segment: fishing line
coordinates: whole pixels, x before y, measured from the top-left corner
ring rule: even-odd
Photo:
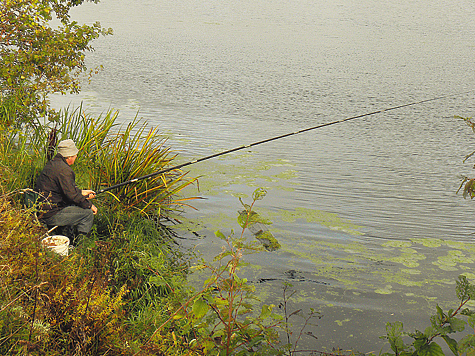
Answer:
[[[142,180],[150,178],[164,173],[182,168],[194,164],[207,160],[238,151],[266,143],[310,131],[346,122],[353,120],[370,116],[406,107],[417,105],[450,97],[458,96],[472,91],[468,91],[462,93],[446,95],[400,105],[387,108],[338,120],[321,124],[296,131],[277,136],[227,150],[214,154],[197,159],[188,162],[164,169],[130,180],[102,189],[96,192],[96,195]]]

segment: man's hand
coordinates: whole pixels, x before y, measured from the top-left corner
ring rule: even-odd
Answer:
[[[93,206],[92,204],[91,209],[94,215],[96,215],[98,211],[97,207],[94,205]]]
[[[86,197],[87,200],[92,199],[96,197],[96,193],[94,191],[90,190],[81,190],[81,194]]]

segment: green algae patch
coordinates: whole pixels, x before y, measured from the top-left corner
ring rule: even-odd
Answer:
[[[216,230],[216,225],[223,229],[226,228],[232,229],[236,225],[232,223],[236,219],[224,213],[218,213],[211,216],[197,217],[190,219],[183,216],[173,216],[171,213],[170,216],[179,224],[173,225],[173,229],[185,231],[199,232],[206,229]]]
[[[347,290],[366,290],[381,294],[403,293],[411,288],[414,297],[425,298],[430,291],[431,287],[445,284],[451,280],[438,277],[437,270],[431,267],[434,251],[434,247],[427,250],[419,248],[413,248],[413,241],[390,241],[381,242],[380,246],[385,248],[378,249],[374,246],[370,249],[362,241],[342,242],[333,242],[329,240],[319,240],[315,241],[301,241],[295,245],[283,244],[283,250],[295,255],[297,259],[307,261],[314,264],[316,278],[323,277],[334,285],[338,285]],[[452,250],[445,258],[453,262],[459,262],[466,258],[459,250]],[[444,264],[444,268],[451,267]],[[414,304],[408,300],[407,304]],[[440,247],[446,247],[442,243]],[[400,269],[401,264],[404,268]]]
[[[475,280],[475,274],[470,272],[463,272],[465,273],[461,273],[470,280]]]
[[[375,293],[380,294],[386,295],[391,294],[393,293],[391,285],[386,285],[385,287],[381,288],[375,290]]]
[[[352,321],[349,319],[345,319],[343,320],[335,320],[335,324],[336,322],[340,327],[344,325],[343,324]]]
[[[405,256],[400,256],[392,258],[389,260],[403,265],[409,268],[415,268],[419,266],[418,258],[414,258],[413,256],[403,255]],[[425,257],[421,258],[424,259]]]
[[[392,257],[389,257],[388,260],[394,262],[401,264],[409,268],[415,268],[419,266],[419,261],[427,259],[426,258],[426,256],[417,252],[417,251],[411,248],[401,248],[401,255]]]
[[[276,185],[272,188],[281,191],[290,192],[294,192],[295,190],[295,188],[291,186],[287,185],[288,186]],[[295,183],[289,183],[292,185],[298,185]]]
[[[463,243],[458,241],[445,241],[446,245],[451,248],[463,250],[468,250],[467,246]]]
[[[341,291],[369,292],[384,295],[405,295],[411,299],[401,303],[416,304],[416,298],[432,302],[431,296],[436,294],[437,287],[454,281],[445,272],[470,272],[466,264],[475,262],[475,247],[454,241],[447,241],[437,238],[409,238],[402,240],[391,240],[389,235],[378,238],[361,238],[363,227],[342,218],[337,214],[319,210],[300,207],[293,209],[261,209],[274,224],[286,227],[264,231],[259,234],[253,233],[254,237],[270,250],[280,249],[274,253],[285,261],[287,268],[308,268],[316,281],[323,279],[327,283]],[[266,189],[277,191],[290,191],[294,189],[298,172],[289,168],[290,164],[286,161],[248,163],[256,158],[252,153],[245,153],[232,159],[224,158],[217,163],[201,166],[200,191],[207,195],[226,194],[238,198],[247,199],[248,195],[241,193],[247,187],[271,187]],[[210,215],[196,223],[197,229],[205,227],[211,230],[236,227],[236,218],[220,214]],[[301,295],[302,301],[319,300],[317,295],[310,293],[307,295]],[[292,226],[297,220],[301,220],[295,225],[304,226],[300,231],[292,231]],[[276,224],[279,219],[285,224]],[[337,231],[342,233],[333,233],[327,230]],[[275,239],[274,234],[280,239]]]
[[[421,273],[421,271],[420,270],[412,269],[401,269],[401,272],[404,273],[410,274],[413,275],[420,275]]]
[[[408,278],[408,276],[401,273],[395,273],[397,274],[387,276],[387,282],[391,283],[395,283],[402,286],[411,287],[421,287],[423,286],[425,282],[423,281],[416,281]]]
[[[286,222],[294,222],[298,219],[303,219],[310,223],[317,223],[330,229],[340,231],[347,233],[351,235],[365,235],[361,232],[357,230],[362,227],[340,218],[337,214],[323,211],[304,208],[297,208],[293,211],[287,210],[280,210],[281,219]]]
[[[406,247],[410,247],[413,245],[412,242],[408,241],[395,240],[393,241],[386,242],[381,245],[384,247],[390,247],[399,248]]]
[[[456,266],[441,264],[438,265],[439,269],[450,272],[451,271],[458,271],[458,268]]]
[[[287,170],[275,175],[272,176],[279,179],[293,179],[298,178],[298,172],[294,170]]]
[[[249,198],[249,195],[244,193],[240,193],[232,191],[225,190],[224,192],[229,195],[239,199],[244,199]]]
[[[421,244],[426,247],[438,248],[446,243],[443,240],[435,238],[411,238],[411,241],[415,243]]]
[[[434,261],[433,264],[437,266],[441,269],[447,271],[454,271],[459,269],[455,267],[459,264],[470,263],[471,261],[459,250],[450,250],[446,256],[439,256],[437,261]]]
[[[236,194],[243,190],[243,186],[254,187],[264,187],[267,189],[293,191],[293,186],[297,185],[294,178],[298,177],[298,172],[293,169],[286,169],[286,167],[295,165],[285,160],[273,160],[269,161],[261,160],[256,160],[253,153],[248,152],[235,155],[231,157],[227,156],[219,157],[211,162],[204,162],[190,167],[190,173],[192,176],[199,177],[199,184],[194,188],[192,187],[188,190],[194,190],[198,189],[199,193],[209,195],[215,195],[222,194],[224,191]]]

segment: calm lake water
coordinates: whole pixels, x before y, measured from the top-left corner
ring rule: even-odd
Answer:
[[[449,94],[461,94],[301,134],[190,167],[192,177],[200,175],[200,191],[190,190],[187,194],[206,198],[192,203],[198,210],[186,209],[182,220],[191,219],[179,242],[210,258],[218,252],[222,243],[214,237],[214,231],[239,231],[236,220],[240,196],[248,204],[256,187],[267,188],[267,196],[256,204],[258,213],[272,221],[271,230],[282,246],[280,250],[245,257],[252,266],[241,272],[257,285],[257,294],[267,303],[279,304],[282,299],[282,282],[289,281],[297,292],[292,300],[292,309],[318,309],[324,317],[308,330],[319,338],[305,337],[299,346],[321,350],[337,347],[365,352],[380,350],[386,322],[402,320],[408,332],[426,327],[437,303],[444,307],[455,306],[454,280],[463,272],[475,281],[474,202],[456,195],[461,175],[473,175],[473,161],[463,164],[464,156],[473,150],[473,132],[453,115],[472,117],[475,111],[473,94],[475,46],[475,4],[471,1],[379,1],[373,0],[215,1],[103,0],[97,5],[86,3],[72,14],[80,22],[96,22],[114,29],[115,35],[96,41],[95,52],[87,56],[90,68],[102,64],[104,69],[78,96],[52,97],[56,107],[83,102],[89,113],[98,114],[110,108],[118,109],[124,123],[137,115],[170,136],[169,145],[186,160],[323,123],[390,107]],[[294,319],[294,331],[299,330],[301,319]]]

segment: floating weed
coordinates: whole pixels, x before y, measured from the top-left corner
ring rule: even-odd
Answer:
[[[421,244],[426,247],[432,247],[436,248],[441,246],[446,243],[443,240],[435,238],[411,238],[410,240],[415,243],[417,243]]]
[[[419,266],[419,264],[417,261],[418,259],[413,256],[409,255],[405,254],[407,255],[404,255],[392,258],[390,260],[394,262],[402,264],[407,267],[410,268],[414,268]],[[420,259],[425,259],[425,257],[424,257]]]
[[[343,320],[335,320],[335,324],[336,322],[340,327],[343,326],[343,323],[346,323],[352,320],[348,319],[345,319]]]
[[[427,257],[427,253],[421,253],[420,249],[413,248],[413,242],[407,241],[392,241],[381,243],[381,246],[390,247],[390,250],[382,249],[369,249],[358,241],[349,243],[337,243],[319,240],[315,241],[302,241],[296,245],[288,245],[283,242],[283,250],[295,255],[298,260],[305,260],[315,265],[315,278],[323,277],[334,285],[339,285],[349,290],[356,288],[360,290],[370,289],[379,294],[389,294],[402,291],[407,287],[416,288],[417,292],[413,292],[415,297],[428,300],[433,286],[453,283],[452,279],[440,279],[436,269],[430,269],[430,266],[434,266]],[[444,258],[450,262],[460,262],[467,257],[458,250],[453,250]],[[432,256],[435,251],[432,247],[428,252]],[[448,268],[452,267],[446,263],[441,267]],[[405,268],[395,271],[402,264]],[[440,247],[446,247],[443,240]],[[443,257],[437,262],[445,261]],[[415,304],[409,300],[407,304]],[[427,263],[421,263],[427,259]]]
[[[326,293],[330,295],[337,296],[341,295],[340,294],[339,291],[327,290]]]
[[[282,220],[290,223],[294,222],[298,219],[303,219],[310,223],[317,223],[333,230],[341,231],[347,233],[351,235],[363,235],[365,234],[357,230],[362,227],[340,218],[337,214],[327,212],[320,210],[311,209],[303,208],[297,208],[294,210],[280,210],[279,212]]]
[[[421,271],[420,270],[412,269],[401,269],[401,272],[413,275],[420,275],[421,273]]]
[[[236,226],[233,222],[236,220],[236,216],[232,217],[222,212],[219,213],[212,215],[214,216],[209,216],[205,217],[203,222],[206,221],[211,226],[220,226],[224,229],[225,228],[232,228]],[[224,222],[227,221],[227,223]]]
[[[412,246],[412,242],[408,241],[396,240],[394,241],[389,241],[382,244],[383,247],[392,247],[396,248],[401,247],[408,247]]]
[[[448,247],[463,250],[475,250],[475,248],[472,246],[465,246],[467,245],[463,243],[458,241],[445,241],[445,242]]]
[[[244,193],[242,193],[231,191],[225,191],[225,193],[227,193],[232,196],[236,198],[239,198],[244,199],[249,198],[249,195]]]
[[[375,290],[375,293],[380,294],[384,294],[386,295],[391,294],[393,293],[391,285],[386,285],[385,287],[381,288]]]
[[[417,281],[408,279],[407,275],[405,275],[401,272],[397,272],[397,273],[390,275],[386,275],[387,282],[396,283],[399,285],[406,286],[415,287],[413,286],[421,287],[424,285],[425,281]]]
[[[419,253],[415,250],[410,248],[401,248],[400,252],[402,252],[400,256],[397,256],[388,258],[388,260],[394,262],[402,264],[407,267],[410,268],[414,268],[419,266],[419,261],[426,259],[426,256]]]
[[[236,194],[243,191],[242,186],[255,187],[257,186],[262,187],[264,182],[271,185],[273,190],[290,190],[289,185],[294,185],[297,183],[287,181],[285,185],[277,184],[283,180],[289,181],[297,176],[297,171],[284,168],[293,165],[289,162],[284,160],[274,160],[270,161],[256,160],[252,153],[242,153],[231,156],[222,156],[212,162],[202,162],[198,165],[190,167],[193,176],[200,176],[204,179],[200,180],[199,191],[208,195],[213,195],[222,194],[223,190],[234,192]]]
[[[274,186],[273,188],[279,190],[279,191],[294,192],[295,190],[296,189],[290,186],[286,186],[276,185],[278,186]],[[289,184],[297,185],[297,183],[291,183]]]
[[[407,247],[402,247],[400,250],[402,253],[414,255],[418,254],[419,252],[413,248]]]
[[[261,211],[273,221],[279,218],[286,222],[293,222],[300,217],[310,223],[317,223],[330,229],[336,231],[340,231],[352,235],[364,235],[359,231],[356,230],[361,227],[338,217],[337,214],[325,212],[320,210],[298,208],[293,211],[284,210],[272,211],[268,209],[258,209]],[[221,212],[219,213],[204,217],[197,217],[190,220],[180,216],[179,220],[183,223],[176,228],[190,230],[198,232],[205,228],[212,230],[219,228],[233,228],[230,222],[235,219]],[[349,248],[356,249],[353,253],[361,253],[366,249],[359,244],[355,243]],[[288,231],[276,229],[272,229],[271,232],[281,235],[286,235]],[[309,251],[308,246],[302,246],[305,251]],[[348,246],[342,245],[341,248],[344,249]],[[238,194],[239,199],[244,194]],[[328,247],[333,250],[333,247]]]
[[[279,179],[293,179],[298,177],[298,172],[294,170],[287,170],[273,176]]]
[[[277,235],[282,246],[281,252],[273,252],[285,256],[292,255],[286,265],[298,269],[302,264],[313,265],[314,279],[327,281],[333,286],[347,290],[362,290],[383,295],[402,293],[411,290],[404,302],[408,305],[416,305],[422,301],[431,302],[437,286],[453,283],[453,278],[442,279],[439,270],[466,272],[468,263],[475,261],[475,245],[468,245],[454,241],[448,241],[438,238],[411,238],[407,240],[368,240],[349,238],[348,235],[363,236],[362,227],[344,219],[336,214],[320,210],[298,208],[294,210],[282,210],[259,209],[278,226],[279,219],[286,223],[294,223],[299,219],[310,224],[319,224],[312,231],[309,226],[310,236],[302,236],[292,239],[296,234],[291,231],[275,228],[271,231]],[[242,186],[255,186],[262,182],[276,190],[294,190],[290,183],[295,180],[297,172],[289,167],[289,162],[261,162],[249,164],[253,155],[249,153],[230,160],[226,158],[217,164],[200,166],[200,170],[206,178],[200,184],[201,191],[211,195],[225,191],[232,196],[246,197],[236,192],[243,191]],[[207,222],[207,229],[221,228],[229,221],[227,217],[220,218],[216,215],[211,217],[214,223]],[[322,227],[342,233],[332,233],[331,236],[342,236],[337,242],[318,235]],[[315,300],[315,295],[310,293],[305,301]],[[193,176],[200,176],[196,171],[192,171]],[[284,180],[280,185],[276,180]],[[327,231],[323,236],[329,236]],[[464,252],[458,254],[452,251]],[[440,297],[438,302],[443,302]]]
[[[232,217],[224,213],[220,212],[213,215],[207,216],[196,217],[191,219],[183,216],[177,216],[173,217],[180,223],[178,225],[174,225],[174,229],[184,231],[182,230],[186,230],[195,232],[199,232],[203,230],[208,229],[213,230],[216,226],[220,226],[223,229],[229,229],[235,227],[235,224],[232,224],[236,217]]]
[[[457,250],[453,250],[448,252],[449,253],[445,256],[439,256],[437,261],[434,261],[433,264],[437,266],[441,269],[447,271],[455,271],[459,269],[455,267],[458,265],[457,264],[471,263],[472,261],[469,260],[461,251]]]
[[[470,280],[475,280],[475,273],[468,272],[464,272],[463,275],[464,275]]]
[[[446,271],[458,271],[459,269],[457,267],[449,265],[440,264],[438,265],[439,269]]]

